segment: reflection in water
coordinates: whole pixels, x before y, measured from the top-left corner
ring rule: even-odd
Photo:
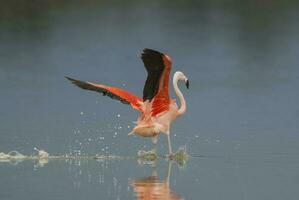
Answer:
[[[184,199],[170,189],[170,179],[172,164],[172,162],[169,162],[168,169],[167,177],[163,180],[159,180],[157,173],[157,169],[155,167],[154,170],[151,176],[145,177],[140,179],[136,179],[131,182],[130,184],[134,189],[134,191],[138,200],[155,200],[159,199],[168,200],[179,200]]]
[[[38,163],[34,166],[37,167],[43,167],[47,164],[49,163],[49,159],[47,158],[40,158],[39,160],[38,158]]]

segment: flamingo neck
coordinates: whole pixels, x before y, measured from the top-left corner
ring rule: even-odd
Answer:
[[[180,107],[178,111],[178,115],[181,115],[185,113],[186,111],[186,102],[182,93],[178,87],[178,82],[180,79],[180,78],[175,72],[173,79],[173,84],[174,90],[176,94],[180,101]]]

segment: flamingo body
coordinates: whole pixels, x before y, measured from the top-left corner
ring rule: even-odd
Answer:
[[[177,83],[181,80],[185,82],[188,89],[189,86],[189,82],[187,78],[183,73],[178,71],[174,74],[173,83],[174,89],[181,103],[181,107],[179,109],[174,98],[172,100],[169,95],[169,79],[172,63],[170,57],[160,52],[149,49],[144,49],[141,55],[141,57],[148,74],[143,91],[143,98],[137,96],[125,90],[115,87],[78,80],[72,78],[66,77],[69,80],[74,84],[83,89],[94,91],[101,93],[105,96],[109,96],[110,98],[118,100],[125,104],[129,104],[136,110],[140,111],[141,115],[137,120],[136,125],[129,134],[130,135],[134,133],[144,137],[152,137],[156,138],[160,133],[165,133],[168,137],[169,153],[172,154],[169,135],[171,122],[175,120],[179,116],[185,113],[186,109],[186,105],[184,97],[178,87]]]
[[[156,136],[160,133],[170,134],[169,133],[170,125],[172,121],[173,121],[177,118],[178,114],[178,107],[175,101],[176,100],[171,99],[169,104],[167,110],[164,111],[155,115],[150,111],[145,113],[139,117],[136,123],[137,124],[129,135],[133,133],[146,137],[152,137]],[[143,107],[145,107],[145,110],[152,107],[151,103],[147,101],[143,103]]]

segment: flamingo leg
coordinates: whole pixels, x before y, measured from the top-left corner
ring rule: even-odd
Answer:
[[[154,154],[157,154],[157,145],[158,139],[158,135],[152,137],[152,141],[154,146],[153,150]]]
[[[170,133],[168,133],[167,136],[168,142],[169,156],[172,156],[172,150],[170,138]]]

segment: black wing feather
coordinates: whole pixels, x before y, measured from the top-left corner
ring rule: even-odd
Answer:
[[[165,67],[163,60],[163,56],[164,54],[154,50],[148,49],[144,49],[141,55],[141,58],[148,73],[147,79],[144,86],[143,93],[143,101],[147,100],[151,101],[157,93],[159,88],[159,84],[161,76]]]
[[[120,101],[125,104],[130,104],[129,102],[119,96],[115,94],[110,92],[110,91],[103,88],[98,87],[90,83],[83,81],[74,79],[69,77],[64,77],[66,78],[72,82],[72,83],[81,88],[87,90],[95,91],[103,94],[103,96],[107,96],[113,99],[119,100]]]

